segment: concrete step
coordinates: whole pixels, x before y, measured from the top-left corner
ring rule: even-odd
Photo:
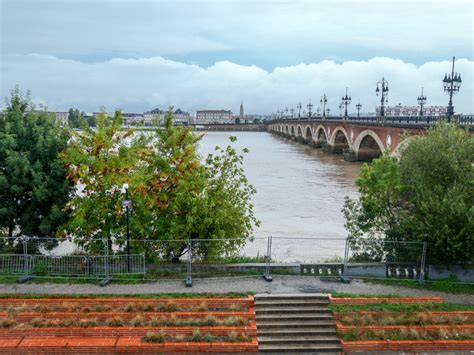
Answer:
[[[318,328],[326,328],[335,329],[336,322],[332,319],[310,320],[305,320],[287,321],[279,319],[281,320],[263,320],[257,322],[257,330],[276,329],[298,329],[309,328],[313,329]]]
[[[299,314],[261,314],[257,313],[256,316],[257,321],[264,321],[273,320],[278,321],[282,320],[289,321],[314,320],[332,320],[333,318],[332,313],[323,313],[305,314],[307,313]]]
[[[333,353],[337,354],[342,351],[341,346],[336,344],[296,344],[292,345],[276,344],[259,344],[259,352],[271,352],[276,354],[281,353],[286,353],[307,352],[312,354],[325,353]]]
[[[274,328],[258,329],[257,332],[258,336],[265,336],[286,337],[292,337],[304,335],[304,336],[311,335],[336,335],[337,333],[335,327],[325,327],[321,328],[312,327],[308,328],[294,328],[286,329]]]
[[[290,337],[272,336],[260,336],[259,334],[258,339],[259,344],[272,343],[296,344],[319,343],[325,343],[327,344],[336,342],[335,343],[339,344],[339,338],[335,335],[312,335],[296,336],[289,338]]]
[[[259,294],[255,295],[255,299],[256,301],[265,300],[299,300],[303,299],[308,300],[322,300],[329,301],[329,297],[328,294],[310,293],[305,293],[301,294]]]
[[[290,313],[294,314],[309,313],[307,314],[314,313],[332,313],[327,307],[314,307],[316,306],[308,307],[279,307],[270,306],[266,307],[260,307],[256,308],[256,314],[271,314]]]
[[[327,306],[330,304],[328,300],[314,299],[307,299],[277,300],[274,299],[270,300],[255,300],[254,304],[256,308],[266,306],[299,306],[303,307],[308,306]]]

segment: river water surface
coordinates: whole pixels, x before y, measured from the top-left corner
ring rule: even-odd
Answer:
[[[205,135],[200,144],[200,152],[203,156],[212,151],[217,144],[222,147],[230,143],[229,136],[237,136],[237,141],[233,144],[240,150],[246,147],[251,151],[244,157],[244,169],[250,182],[257,190],[254,200],[256,217],[261,221],[261,226],[255,229],[255,238],[271,236],[279,238],[315,238],[341,239],[348,236],[344,226],[344,219],[341,211],[345,196],[353,197],[357,196],[355,183],[361,164],[343,161],[342,155],[335,155],[324,153],[319,149],[312,148],[266,132],[210,132]]]

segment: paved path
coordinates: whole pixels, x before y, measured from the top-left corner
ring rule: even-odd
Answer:
[[[275,276],[274,282],[267,282],[260,278],[230,278],[208,279],[195,279],[193,287],[187,288],[182,280],[162,280],[154,282],[139,284],[111,284],[105,287],[88,284],[33,283],[0,285],[0,293],[62,294],[145,294],[168,293],[214,293],[243,292],[266,293],[319,293],[342,292],[366,294],[397,294],[405,296],[442,296],[446,302],[468,304],[474,304],[474,299],[473,295],[453,294],[408,288],[400,286],[394,286],[366,283],[360,280],[354,280],[349,284],[344,284],[338,281],[321,279],[313,277],[297,276]]]

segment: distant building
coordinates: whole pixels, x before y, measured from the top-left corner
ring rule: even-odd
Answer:
[[[144,125],[144,119],[143,114],[137,113],[122,113],[123,120],[123,124],[126,126],[140,126]]]
[[[231,110],[199,110],[196,114],[196,119],[195,123],[199,124],[199,123],[203,124],[208,123],[234,123],[233,114]]]
[[[240,110],[240,123],[244,123],[244,111],[243,104],[241,101]]]
[[[168,111],[162,110],[158,108],[154,109],[143,114],[145,125],[160,125],[164,123],[165,117]],[[187,125],[190,123],[191,117],[189,113],[182,110],[179,108],[173,112],[173,116],[175,124]]]
[[[389,106],[384,108],[385,116],[398,117],[402,116],[406,117],[413,116],[419,116],[420,112],[420,106],[403,106],[400,104],[395,106]],[[423,116],[445,116],[447,113],[447,106],[423,106]],[[377,116],[380,115],[381,110],[380,106],[376,106],[376,112]]]
[[[55,115],[56,121],[63,127],[67,125],[68,121],[68,112],[53,112]]]

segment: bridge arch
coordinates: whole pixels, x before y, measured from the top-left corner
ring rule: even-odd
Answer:
[[[304,130],[304,138],[308,141],[312,141],[313,139],[313,134],[310,126],[308,125],[307,125]]]
[[[297,125],[297,137],[303,137],[303,133],[301,125]]]
[[[293,124],[291,127],[291,136],[293,136],[294,138],[295,134],[295,130]]]
[[[329,144],[331,147],[331,151],[334,153],[342,153],[345,149],[349,150],[351,148],[350,143],[349,136],[346,131],[344,127],[340,126],[337,126],[334,130],[332,134],[330,139]]]
[[[322,125],[318,125],[315,131],[315,139],[317,143],[318,146],[320,146],[323,144],[327,144],[328,142],[328,140],[326,130],[324,126]]]
[[[353,144],[353,150],[356,155],[357,160],[369,161],[373,159],[378,157],[383,154],[385,148],[383,143],[378,135],[374,131],[370,130],[365,130],[358,135]]]
[[[416,136],[409,136],[404,139],[392,150],[391,155],[397,158],[400,158],[400,156],[403,151],[411,142]]]

